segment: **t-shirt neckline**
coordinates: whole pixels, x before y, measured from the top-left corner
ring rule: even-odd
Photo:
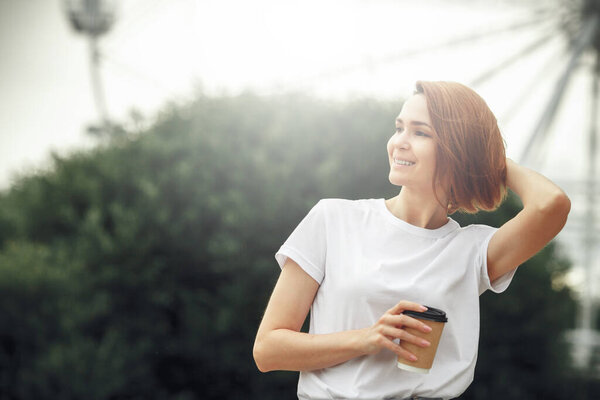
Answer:
[[[451,218],[449,216],[447,223],[439,228],[433,229],[422,228],[411,224],[395,216],[387,207],[385,203],[385,198],[380,198],[377,202],[380,210],[388,221],[408,232],[415,235],[433,238],[437,238],[442,237],[459,228],[459,224]]]

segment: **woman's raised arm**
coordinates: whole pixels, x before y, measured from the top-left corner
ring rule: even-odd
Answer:
[[[556,185],[548,179],[532,170],[519,165],[507,158],[507,186],[520,197],[524,208],[513,218],[500,227],[491,239],[488,247],[487,260],[489,277],[492,282],[506,273],[516,268],[539,251],[553,238],[558,234],[565,224],[570,210],[570,201],[566,194]]]

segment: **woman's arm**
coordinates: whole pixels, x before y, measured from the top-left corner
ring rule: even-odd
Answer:
[[[492,282],[504,274],[516,268],[522,263],[534,255],[559,233],[565,224],[570,210],[570,201],[566,194],[550,180],[528,168],[519,165],[507,158],[507,187],[519,196],[523,204],[523,209],[513,218],[500,227],[491,239],[488,248],[487,258],[489,278]]]
[[[367,354],[374,354],[386,348],[408,359],[416,359],[413,355],[392,341],[395,337],[424,347],[428,345],[419,338],[409,334],[399,327],[408,326],[427,332],[431,329],[417,320],[404,315],[398,315],[405,310],[423,311],[422,306],[409,302],[401,302],[384,314],[375,325],[364,329],[317,335],[299,332],[301,328],[320,285],[289,257],[283,268],[268,305],[258,331],[253,350],[254,359],[260,371],[283,370],[303,371],[331,367],[353,358]]]

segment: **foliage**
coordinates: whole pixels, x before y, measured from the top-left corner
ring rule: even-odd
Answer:
[[[368,198],[392,196],[397,190],[388,183],[385,146],[401,103],[383,103],[366,99],[342,103],[325,102],[295,94],[262,98],[246,92],[238,96],[210,98],[200,94],[191,105],[167,107],[148,131],[121,133],[93,150],[62,157],[54,154],[52,170],[21,177],[7,193],[0,194],[0,399],[153,399],[292,398],[298,374],[286,372],[260,374],[252,362],[251,349],[257,326],[278,273],[273,254],[312,205],[322,197]],[[573,301],[567,288],[552,289],[552,279],[564,272],[568,264],[556,257],[555,246],[551,246],[521,268],[507,295],[482,297],[482,335],[476,381],[464,398],[516,398],[540,396],[556,398],[565,348],[560,340],[561,331],[572,325]],[[462,221],[500,224],[519,208],[513,201],[495,213],[456,217]],[[544,312],[530,314],[531,303]]]

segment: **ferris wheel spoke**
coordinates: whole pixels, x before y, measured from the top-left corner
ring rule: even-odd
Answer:
[[[527,85],[523,87],[514,101],[508,110],[504,111],[502,115],[499,119],[505,124],[509,122],[517,112],[517,111],[535,92],[535,87],[539,85],[541,81],[534,79],[526,80]],[[559,53],[553,54],[538,71],[537,76],[545,76],[547,71],[549,71],[556,63],[556,58],[562,56],[562,51]]]
[[[533,19],[529,19],[479,33],[471,33],[464,35],[427,47],[423,47],[411,50],[405,51],[400,54],[395,54],[382,58],[382,61],[387,62],[392,62],[429,52],[442,49],[447,49],[454,46],[464,45],[468,45],[480,40],[494,37],[509,32],[513,33],[516,31],[543,24],[549,22],[545,15],[541,15]]]
[[[499,64],[492,67],[480,74],[469,83],[470,86],[476,87],[495,77],[497,74],[501,73],[504,69],[509,67],[514,63],[522,61],[524,57],[530,57],[535,54],[536,51],[540,49],[545,45],[551,43],[551,39],[556,36],[556,29],[565,29],[570,20],[565,18],[556,25],[552,25],[545,34]]]
[[[550,13],[543,13],[535,18],[530,18],[493,29],[482,32],[472,33],[465,34],[443,42],[434,44],[430,46],[425,46],[391,54],[363,62],[331,69],[299,80],[302,86],[310,86],[331,79],[335,79],[348,74],[386,64],[391,64],[399,62],[404,62],[408,59],[439,50],[446,50],[456,46],[469,45],[481,40],[490,39],[497,36],[543,25],[551,21],[548,17]]]
[[[520,162],[524,163],[529,160],[531,151],[535,144],[539,147],[543,146],[555,114],[573,72],[577,68],[577,63],[583,51],[590,43],[593,38],[598,26],[598,16],[592,16],[587,20],[582,28],[572,51],[570,60],[561,76],[556,83],[553,93],[530,137],[521,155]]]
[[[499,73],[513,64],[519,61],[522,61],[524,57],[531,56],[545,45],[549,44],[551,38],[555,36],[555,32],[551,31],[528,45],[499,64],[492,67],[475,78],[467,84],[470,86],[476,87],[495,77]]]

